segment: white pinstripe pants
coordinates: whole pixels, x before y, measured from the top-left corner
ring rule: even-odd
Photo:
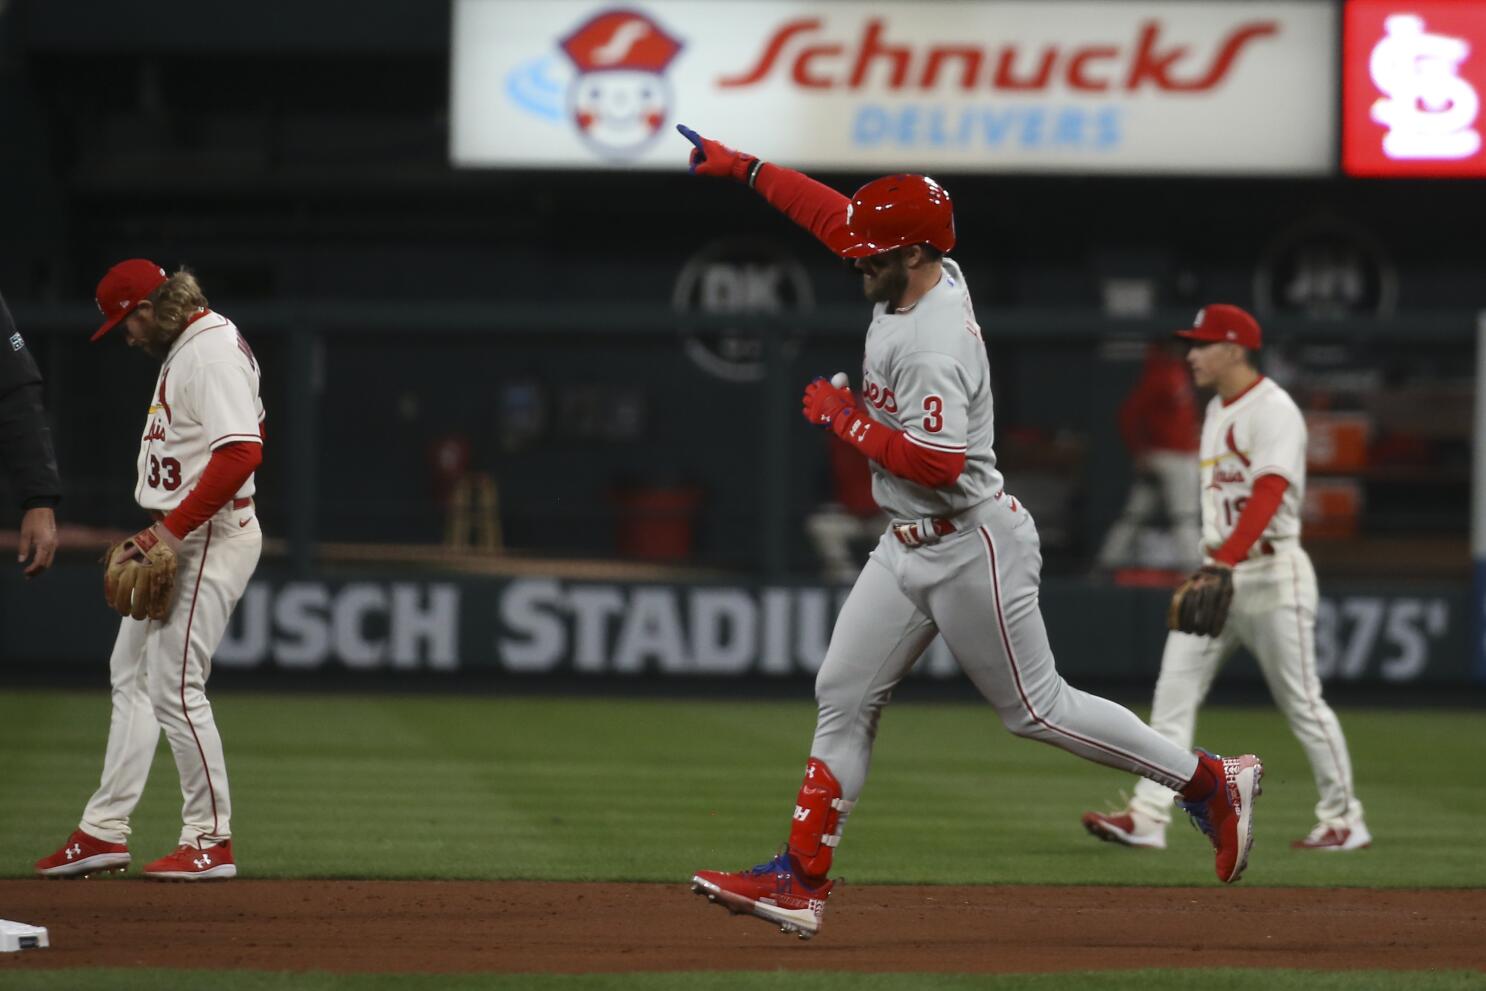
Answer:
[[[1038,605],[1041,559],[1037,530],[1026,508],[1007,497],[989,501],[975,513],[978,522],[933,544],[909,549],[887,532],[879,543],[840,612],[816,685],[819,714],[811,754],[825,762],[842,785],[844,799],[855,801],[865,781],[878,718],[892,691],[939,632],[960,665],[1013,733],[1046,742],[1098,763],[1149,776],[1175,788],[1188,781],[1197,768],[1195,755],[1154,732],[1126,708],[1069,686],[1058,674]]]
[[[225,632],[228,620],[257,564],[263,539],[254,510],[232,512],[230,507],[188,535],[179,558],[175,601],[166,621],[122,619],[111,657],[112,717],[100,786],[88,802],[79,825],[84,831],[108,841],[124,843],[130,831],[129,819],[143,792],[162,728],[173,751],[183,795],[181,843],[212,842],[230,838],[231,805],[221,741],[204,689],[213,655]],[[253,516],[245,528],[237,524],[243,516]]]
[[[1221,666],[1241,644],[1255,656],[1273,696],[1309,760],[1320,796],[1314,812],[1319,823],[1347,829],[1363,823],[1363,808],[1354,791],[1352,769],[1347,744],[1336,715],[1323,699],[1315,665],[1314,630],[1318,588],[1309,556],[1294,542],[1271,555],[1241,563],[1234,573],[1234,595],[1225,630],[1215,639],[1174,632],[1168,635],[1152,705],[1151,726],[1179,746],[1191,745],[1198,710]],[[1142,780],[1135,789],[1132,807],[1163,823],[1171,819],[1171,791]]]

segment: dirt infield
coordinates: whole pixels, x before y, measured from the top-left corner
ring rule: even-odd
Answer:
[[[76,881],[0,880],[0,917],[49,927],[51,949],[0,955],[0,985],[7,968],[148,967],[375,972],[401,971],[596,972],[700,970],[817,969],[892,972],[1019,972],[1197,966],[1486,970],[1486,891],[1361,889],[855,886],[837,888],[821,935],[808,942],[781,935],[758,919],[730,916],[680,885],[507,882],[238,881],[191,885],[105,879]]]

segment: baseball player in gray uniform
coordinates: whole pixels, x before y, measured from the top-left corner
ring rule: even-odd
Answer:
[[[946,190],[924,175],[895,175],[872,181],[849,199],[802,174],[735,151],[683,127],[677,128],[693,144],[691,172],[742,181],[862,272],[865,293],[876,305],[865,343],[861,408],[841,376],[808,384],[802,401],[805,418],[858,447],[872,462],[874,498],[893,519],[842,606],[816,685],[819,716],[785,851],[770,861],[740,872],[699,871],[691,880],[692,889],[736,913],[753,914],[807,939],[818,931],[834,882],[827,877],[845,822],[865,783],[878,717],[893,690],[937,634],[942,636],[963,669],[1013,733],[1057,746],[1089,760],[1145,776],[1179,792],[1178,800],[1213,841],[1220,880],[1237,881],[1246,866],[1263,764],[1253,755],[1225,758],[1171,744],[1122,706],[1072,688],[1058,675],[1038,605],[1041,558],[1036,527],[1026,507],[1005,490],[993,448],[993,411],[988,357],[961,270],[945,253],[955,244],[952,204]]]
[[[1292,843],[1293,848],[1343,853],[1368,847],[1372,840],[1354,786],[1348,746],[1337,716],[1324,699],[1315,664],[1314,631],[1318,591],[1314,568],[1299,541],[1306,474],[1307,431],[1303,415],[1286,391],[1256,370],[1251,355],[1263,345],[1260,326],[1248,312],[1230,304],[1211,304],[1198,313],[1193,327],[1176,332],[1192,346],[1187,358],[1197,385],[1215,389],[1205,413],[1200,446],[1202,547],[1207,570],[1228,569],[1232,585],[1231,610],[1212,636],[1172,630],[1166,642],[1152,705],[1151,726],[1178,746],[1193,739],[1198,710],[1222,664],[1242,645],[1254,654],[1273,696],[1309,759],[1320,796],[1313,831]],[[1115,812],[1085,812],[1082,823],[1095,837],[1133,847],[1165,848],[1170,791],[1148,780],[1141,780],[1128,806]]]

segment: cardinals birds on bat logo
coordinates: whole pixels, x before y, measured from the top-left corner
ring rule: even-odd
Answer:
[[[683,45],[650,17],[634,9],[612,9],[596,14],[557,43],[575,71],[566,91],[566,106],[559,109],[558,94],[562,84],[552,78],[553,59],[545,57],[518,67],[506,81],[511,98],[528,111],[554,119],[567,118],[583,141],[604,158],[628,158],[639,154],[662,132],[669,117],[673,94],[664,73]]]

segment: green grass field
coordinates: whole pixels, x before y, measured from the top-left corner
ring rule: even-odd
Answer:
[[[232,777],[235,844],[244,875],[259,877],[357,877],[681,881],[699,867],[734,868],[768,858],[785,834],[813,724],[812,704],[655,700],[359,696],[222,695],[214,700]],[[837,858],[837,870],[855,883],[992,883],[1209,884],[1211,871],[1205,839],[1178,821],[1166,853],[1137,853],[1090,841],[1077,822],[1083,809],[1114,803],[1134,779],[1007,734],[988,707],[975,704],[901,704],[885,713],[870,779]],[[1315,793],[1303,755],[1276,710],[1212,708],[1203,714],[1198,738],[1217,750],[1249,748],[1265,756],[1267,773],[1248,885],[1483,886],[1486,862],[1476,855],[1486,804],[1478,769],[1486,765],[1486,716],[1468,712],[1355,710],[1342,713],[1376,845],[1355,857],[1320,857],[1288,850],[1288,841],[1310,828]],[[0,875],[26,877],[32,861],[65,839],[97,781],[108,720],[107,694],[20,692],[0,697]],[[130,844],[145,857],[174,846],[180,803],[171,756],[162,742]],[[355,847],[340,842],[349,825],[359,833]]]
[[[683,882],[695,868],[739,868],[767,858],[784,837],[814,722],[811,703],[415,696],[270,696],[218,692],[214,700],[231,773],[234,844],[243,876],[295,878],[464,878]],[[1210,885],[1212,860],[1204,838],[1184,826],[1173,830],[1166,853],[1132,852],[1090,839],[1077,822],[1083,809],[1114,804],[1133,779],[1007,734],[984,704],[891,705],[883,718],[871,776],[837,858],[837,873],[856,883],[1056,883]],[[1479,769],[1486,765],[1486,715],[1456,710],[1341,712],[1375,842],[1372,850],[1342,857],[1294,853],[1287,843],[1310,828],[1315,793],[1303,755],[1276,710],[1212,708],[1203,713],[1198,740],[1217,751],[1251,749],[1265,756],[1267,769],[1255,850],[1244,885],[1484,886],[1486,877],[1478,843],[1486,808]],[[23,877],[68,834],[97,781],[108,720],[107,693],[25,691],[0,696],[0,876]],[[180,801],[172,761],[163,743],[130,842],[139,857],[155,856],[175,843]],[[714,987],[696,975],[644,979],[548,978],[480,987]],[[964,978],[959,984],[937,976],[928,984],[897,980],[881,987],[1050,988],[1049,979]],[[1396,984],[1403,975],[1378,975],[1377,987],[1480,987],[1479,975],[1440,974]],[[64,987],[60,973],[7,974],[7,987]],[[380,978],[326,976],[293,986],[379,988]],[[1128,974],[1101,976],[1101,988],[1168,986],[1150,974],[1143,982]],[[1295,987],[1343,987],[1340,976],[1299,975]],[[282,987],[276,975],[258,974],[231,988]],[[1242,972],[1227,972],[1213,987],[1247,986]],[[98,986],[136,987],[123,975],[100,975]],[[1174,972],[1172,987],[1190,984],[1191,972]],[[853,988],[877,988],[857,975]]]

